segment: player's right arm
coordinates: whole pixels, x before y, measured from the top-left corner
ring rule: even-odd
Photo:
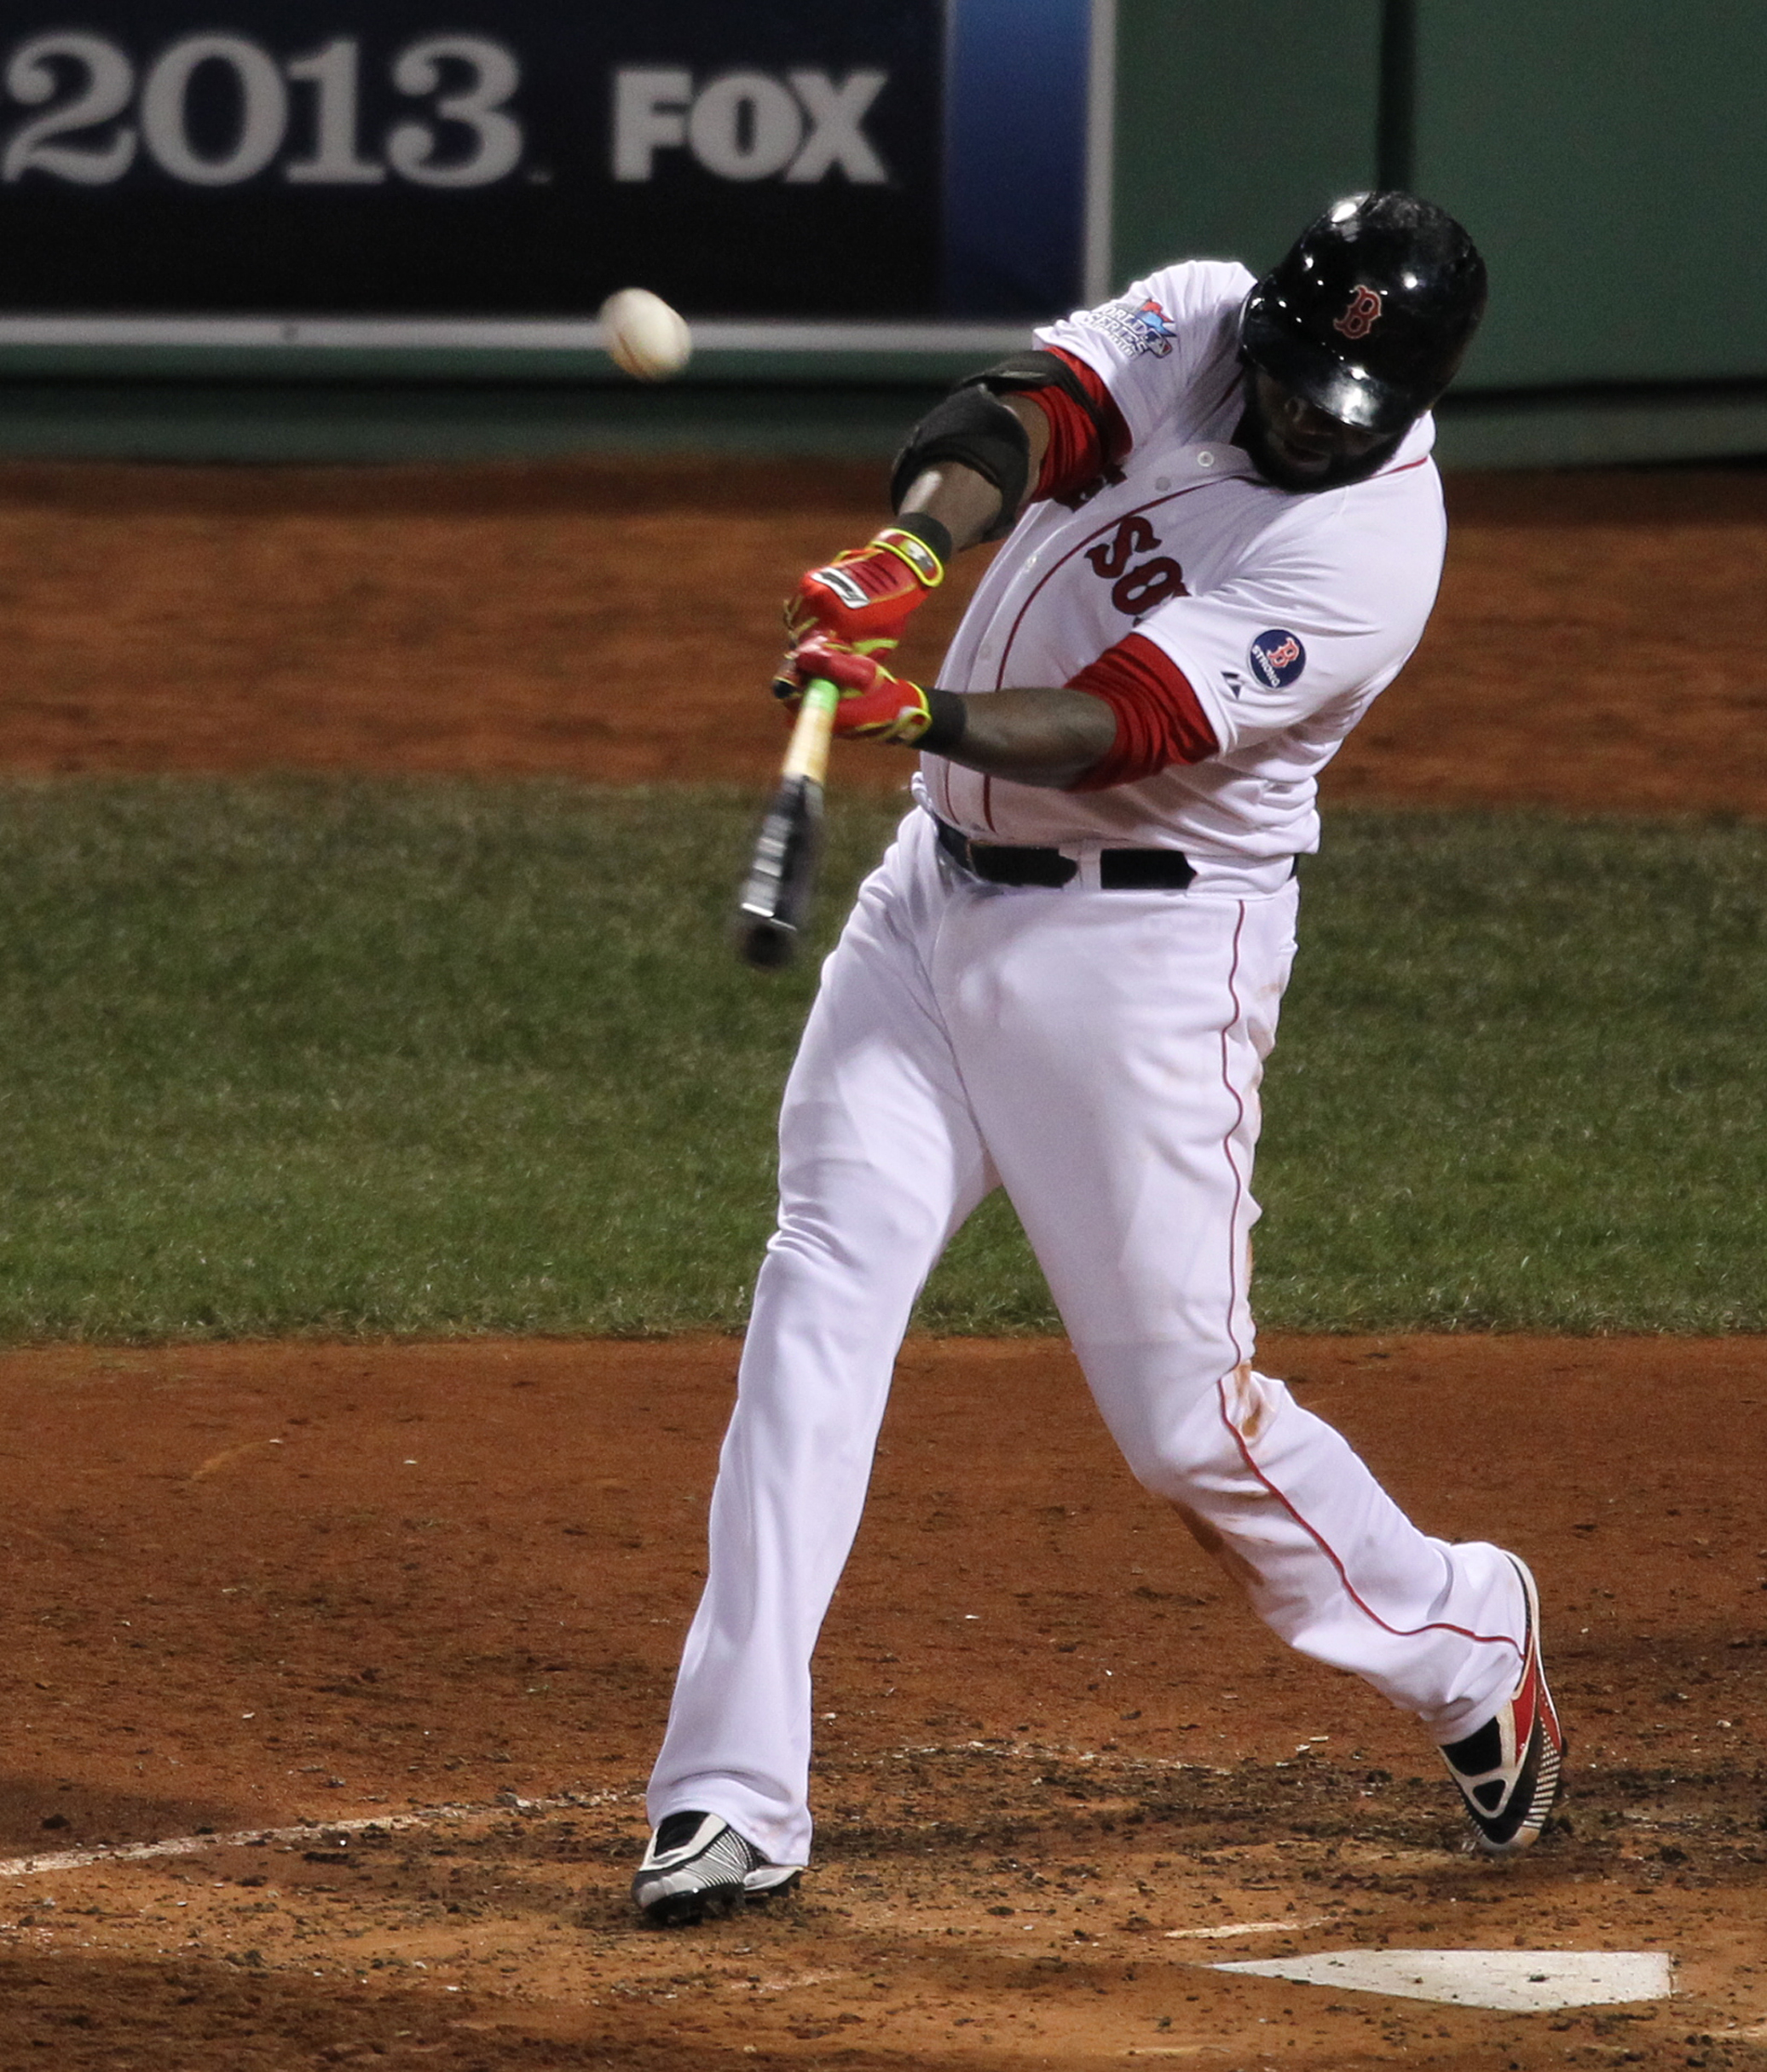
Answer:
[[[1066,493],[1103,477],[1129,451],[1129,432],[1103,379],[1078,357],[1059,348],[1021,354],[961,384],[914,428],[896,460],[891,488],[897,518],[865,545],[806,574],[785,606],[785,623],[794,644],[819,634],[875,656],[894,649],[911,614],[942,580],[951,556],[977,544],[1004,537],[1029,501]]]
[[[899,640],[911,614],[941,581],[951,555],[979,542],[1002,539],[1030,502],[1082,495],[1119,469],[1135,443],[1148,436],[1187,379],[1197,340],[1236,309],[1253,280],[1242,267],[1194,262],[1134,283],[1117,298],[1042,328],[1034,347],[963,380],[914,427],[896,460],[890,489],[896,524],[801,579],[785,610],[793,644],[820,633],[869,655],[886,654]]]
[[[816,636],[833,639],[866,655],[886,654],[898,644],[910,615],[941,582],[951,556],[1001,531],[1004,495],[988,459],[942,447],[930,451],[924,465],[898,470],[900,488],[895,522],[881,529],[864,546],[840,553],[833,561],[806,572],[785,604],[783,619],[793,645]],[[1048,424],[1034,404],[1010,395],[991,407],[1008,428],[995,427],[993,462],[1010,477],[1013,470],[1034,474],[1049,442]]]
[[[898,515],[903,519],[929,517],[946,530],[954,553],[1002,534],[1016,519],[1028,496],[1023,489],[1009,511],[1004,500],[1010,489],[956,449],[898,470],[901,492]],[[1024,438],[1024,471],[1026,483],[1036,483],[1052,438],[1049,419],[1031,395],[1008,390],[995,400],[1018,424]]]
[[[843,691],[834,726],[840,736],[916,745],[985,771],[1042,787],[1062,788],[1081,782],[1110,753],[1121,730],[1115,706],[1088,687],[1025,687],[963,700],[895,678],[883,663],[909,615],[933,584],[912,591],[890,562],[904,558],[904,533],[910,531],[944,560],[962,548],[1005,535],[1028,501],[1074,493],[1103,478],[1127,455],[1130,435],[1102,379],[1080,359],[1058,349],[1022,355],[960,386],[917,426],[897,460],[892,488],[898,521],[865,548],[804,578],[786,611],[794,641],[775,690],[790,699],[810,674],[829,677]]]

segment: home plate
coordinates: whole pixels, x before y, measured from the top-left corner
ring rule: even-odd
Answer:
[[[1671,1958],[1661,1952],[1382,1949],[1324,1953],[1297,1958],[1221,1963],[1209,1968],[1366,1992],[1510,2011],[1533,2011],[1668,1997],[1673,1990]]]

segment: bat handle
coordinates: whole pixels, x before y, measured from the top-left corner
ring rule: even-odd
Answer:
[[[806,685],[780,773],[782,782],[800,778],[821,785],[825,780],[834,719],[840,696],[838,687],[827,678],[813,678]]]
[[[776,789],[759,831],[737,909],[736,934],[739,953],[748,964],[774,969],[790,962],[811,903],[822,849],[823,784],[840,690],[826,678],[812,678],[805,687]]]

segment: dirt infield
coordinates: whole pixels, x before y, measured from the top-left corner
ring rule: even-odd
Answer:
[[[628,1918],[624,1890],[644,1825],[639,1791],[697,1582],[704,1499],[735,1366],[729,1342],[41,1351],[0,1359],[10,1562],[3,1680],[12,1759],[0,1796],[0,2063],[171,2070],[322,2063],[1080,2065],[1132,2052],[1237,2065],[1758,2063],[1767,1994],[1759,1722],[1767,1706],[1758,1495],[1767,1468],[1762,1355],[1753,1342],[1435,1339],[1267,1342],[1263,1358],[1345,1430],[1431,1528],[1522,1545],[1547,1579],[1555,1680],[1576,1734],[1569,1826],[1514,1867],[1458,1855],[1451,1789],[1412,1728],[1356,1682],[1291,1659],[1256,1627],[1166,1507],[1137,1489],[1108,1445],[1065,1348],[1041,1342],[912,1342],[904,1355],[870,1509],[819,1658],[821,1864],[797,1898],[720,1926],[659,1935]],[[1553,2016],[1508,2016],[1219,1974],[1210,1960],[1383,1945],[1671,1949],[1684,2000]],[[21,1872],[19,1858],[185,1836],[198,1852]]]
[[[727,1924],[663,1936],[635,1926],[623,1896],[644,1824],[639,1792],[701,1566],[704,1505],[736,1359],[730,1343],[61,1349],[0,1355],[7,1747],[0,1780],[0,2072],[274,2072],[306,2065],[963,2068],[1169,2057],[1220,2069],[1767,2065],[1767,1354],[1758,1342],[1455,1339],[1268,1342],[1264,1360],[1346,1431],[1430,1529],[1513,1543],[1542,1574],[1554,1677],[1574,1737],[1568,1821],[1526,1861],[1497,1867],[1458,1854],[1451,1791],[1410,1727],[1358,1685],[1287,1657],[1111,1451],[1060,1346],[915,1342],[904,1357],[872,1505],[819,1659],[818,1866],[799,1896]],[[780,741],[761,688],[785,582],[875,517],[875,470],[591,465],[442,472],[0,469],[0,618],[9,643],[0,771],[352,769],[759,781]],[[1425,648],[1330,774],[1336,797],[1669,811],[1766,811],[1767,474],[1695,473],[1461,482],[1448,586]],[[1676,2000],[1521,2017],[1220,1973],[1210,1961],[1368,1947],[1667,1949],[1678,1963]],[[902,765],[855,750],[840,780],[895,784]],[[956,598],[934,606],[909,661],[930,668]]]
[[[237,770],[271,767],[544,773],[618,782],[710,776],[758,783],[777,761],[781,728],[764,685],[774,656],[780,597],[799,569],[869,532],[881,511],[879,469],[730,462],[373,470],[0,467],[0,618],[7,639],[7,696],[0,703],[0,770]],[[1523,801],[1600,810],[1766,811],[1767,470],[1461,478],[1449,485],[1455,530],[1442,599],[1418,657],[1354,736],[1327,778],[1327,795],[1461,804]],[[970,556],[953,591],[924,611],[904,666],[930,672],[979,559]],[[904,781],[905,758],[858,747],[840,753],[839,783],[892,786]]]

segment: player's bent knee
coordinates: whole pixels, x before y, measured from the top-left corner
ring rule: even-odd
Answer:
[[[1240,1489],[1251,1470],[1250,1450],[1268,1434],[1292,1400],[1284,1385],[1239,1365],[1225,1375],[1193,1368],[1187,1376],[1169,1377],[1163,1386],[1111,1405],[1100,1402],[1125,1461],[1143,1486],[1167,1500],[1182,1503]]]

